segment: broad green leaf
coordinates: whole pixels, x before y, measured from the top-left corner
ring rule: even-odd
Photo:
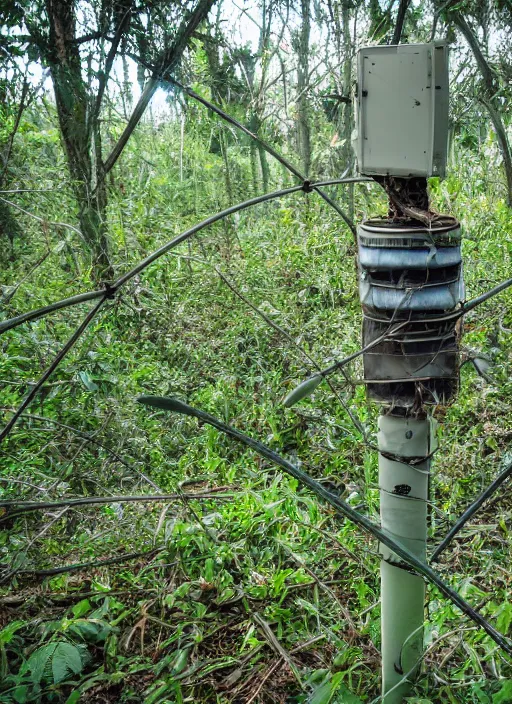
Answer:
[[[12,565],[12,570],[16,570],[20,569],[26,565],[27,561],[27,553],[24,551],[20,551],[20,552],[16,554],[13,560]]]
[[[6,626],[0,631],[0,645],[5,645],[11,641],[15,633],[25,625],[25,622],[20,620],[15,620],[10,623]]]
[[[493,695],[492,704],[510,704],[512,701],[512,680],[508,679],[503,682],[500,689],[497,693]]]
[[[208,582],[213,582],[215,575],[215,561],[211,558],[206,558],[205,564],[204,579]]]
[[[149,695],[144,699],[144,704],[157,704],[163,700],[163,695],[169,691],[170,685],[167,683],[161,683],[157,682],[157,688]]]
[[[73,606],[72,610],[74,618],[79,618],[83,616],[88,613],[91,609],[91,602],[87,599],[83,599]]]
[[[45,675],[45,672],[54,653],[58,643],[49,643],[39,648],[31,654],[26,664],[27,669],[32,673],[32,681],[39,684]]]
[[[334,701],[338,704],[362,704],[362,700],[358,696],[351,692],[348,688],[342,685],[336,690],[336,695]],[[339,673],[341,675],[345,673]]]
[[[70,643],[65,642],[61,642],[57,644],[52,657],[52,667],[53,679],[55,684],[60,682],[67,678],[69,674],[79,674],[83,668],[82,658],[79,649]]]
[[[351,692],[346,686],[341,683],[344,673],[339,672],[325,680],[317,687],[308,700],[308,704],[328,704],[332,701],[332,704],[362,704],[361,699]]]
[[[27,685],[20,685],[15,688],[12,694],[13,700],[19,704],[24,704],[31,700],[30,693],[30,687]]]
[[[511,625],[512,621],[512,602],[505,602],[500,609],[498,614],[496,622],[497,628],[505,635],[507,635]]]
[[[98,390],[98,386],[92,379],[88,373],[84,371],[80,371],[78,374],[82,382],[87,389],[89,391],[93,392]]]
[[[308,700],[308,704],[329,704],[333,693],[332,682],[328,680],[315,689],[315,690]]]
[[[111,630],[110,626],[107,622],[102,620],[82,619],[78,619],[70,625],[68,630],[87,642],[92,643],[96,643],[103,642],[106,638]]]
[[[484,692],[479,684],[475,684],[471,690],[471,694],[475,695],[478,701],[482,704],[490,704],[491,700],[489,696]]]
[[[183,650],[179,650],[175,660],[172,665],[172,675],[175,675],[181,673],[187,665],[189,653],[189,649],[185,649]]]

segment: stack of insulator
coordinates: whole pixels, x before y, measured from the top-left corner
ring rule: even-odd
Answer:
[[[363,311],[363,347],[380,338],[384,338],[363,355],[365,381],[369,398],[385,405],[408,408],[425,404],[447,404],[457,392],[459,377],[459,341],[457,316],[449,316],[460,308],[465,296],[462,270],[460,224],[453,218],[439,215],[428,227],[419,223],[403,223],[385,219],[371,219],[359,226],[358,235],[359,253],[360,295]]]

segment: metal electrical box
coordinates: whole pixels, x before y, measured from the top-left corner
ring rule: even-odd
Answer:
[[[448,45],[444,42],[434,42],[428,44],[362,47],[358,53],[358,84],[356,100],[356,132],[354,136],[354,146],[357,157],[359,173],[367,175],[387,175],[403,177],[424,176],[444,176],[447,156],[449,83],[448,66]]]

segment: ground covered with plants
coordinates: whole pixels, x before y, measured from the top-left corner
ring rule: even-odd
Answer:
[[[341,218],[315,193],[298,192],[233,215],[208,227],[149,266],[110,299],[20,417],[0,448],[0,702],[170,702],[355,704],[380,701],[379,545],[275,466],[196,420],[140,406],[135,399],[142,394],[172,395],[233,425],[291,460],[378,523],[377,457],[374,448],[378,407],[366,401],[360,359],[291,410],[282,406],[285,395],[316,369],[357,351],[361,346],[355,239]],[[178,104],[178,92],[171,91],[162,117],[148,115],[134,131],[118,165],[108,176],[108,231],[111,269],[119,276],[188,227],[234,203],[297,182],[274,160],[255,162],[250,140],[192,99]],[[76,204],[51,96],[43,95],[24,111],[17,129],[8,187],[4,182],[0,201],[16,221],[16,236],[2,236],[1,320],[103,285],[75,220]],[[435,409],[439,441],[431,484],[430,541],[434,548],[467,505],[511,461],[512,415],[512,294],[508,289],[465,317],[460,394],[451,407]],[[512,212],[507,205],[496,134],[479,128],[479,115],[453,133],[449,177],[429,182],[434,208],[461,219],[468,300],[511,276]],[[409,702],[498,704],[512,701],[511,658],[432,586],[428,591],[425,653],[422,672]],[[443,578],[504,635],[512,635],[511,572],[512,495],[505,483],[456,538],[435,566]],[[0,342],[1,415],[4,426],[87,314],[86,302],[3,332]],[[387,212],[386,194],[375,184],[329,186],[328,193],[357,220]],[[333,126],[319,109],[315,111],[312,172],[318,179],[341,177]],[[207,59],[200,40],[194,40],[188,61],[194,89],[211,101],[216,97],[206,76]],[[114,97],[105,116],[104,143],[113,145],[125,126]],[[293,160],[292,144],[267,126],[266,138]],[[470,362],[476,353],[489,357],[482,377]]]

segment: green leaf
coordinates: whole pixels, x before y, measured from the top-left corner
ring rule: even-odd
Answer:
[[[32,674],[32,681],[35,683],[39,683],[43,678],[49,662],[53,655],[57,646],[57,643],[49,643],[39,648],[31,654],[26,663],[26,667]]]
[[[19,704],[24,704],[30,701],[30,689],[28,685],[20,685],[15,688],[12,694],[13,700]]]
[[[11,641],[15,633],[25,625],[25,622],[20,620],[15,620],[10,623],[6,626],[0,631],[0,645],[5,645]]]
[[[189,655],[189,649],[185,649],[183,650],[178,650],[177,656],[172,665],[172,675],[180,674],[185,668],[187,664]]]
[[[509,704],[512,700],[512,680],[508,679],[503,682],[501,688],[497,693],[493,695],[492,704]]]
[[[72,611],[74,617],[79,618],[83,616],[88,613],[91,609],[91,602],[87,599],[83,599],[73,606]]]
[[[491,700],[489,696],[484,692],[479,684],[475,684],[471,690],[471,694],[473,694],[481,704],[490,704]]]
[[[205,566],[204,579],[208,582],[213,582],[215,575],[215,561],[211,558],[207,558],[205,562]]]
[[[85,641],[91,643],[99,643],[105,641],[111,630],[111,626],[107,622],[102,620],[82,619],[78,619],[70,625],[68,630]]]
[[[99,389],[98,385],[94,382],[87,372],[81,370],[78,374],[82,382],[89,392],[93,392]]]
[[[356,695],[343,685],[342,685],[337,689],[337,693],[336,700],[337,704],[362,704],[362,700]],[[340,675],[345,673],[339,673]]]
[[[163,695],[169,691],[170,685],[167,683],[163,683],[157,682],[157,688],[149,695],[144,699],[144,704],[157,704],[163,700]]]
[[[506,636],[511,626],[512,620],[512,603],[508,602],[505,602],[500,609],[498,614],[496,623],[498,629]]]
[[[77,647],[68,642],[60,642],[57,645],[53,654],[52,663],[52,667],[53,679],[55,684],[60,682],[67,678],[69,674],[77,674],[81,672],[83,668],[83,664],[81,654]]]
[[[321,384],[324,379],[323,375],[317,374],[307,379],[300,384],[285,397],[283,404],[286,408],[289,408],[308,396]]]
[[[331,698],[333,693],[332,682],[330,681],[325,682],[317,688],[315,690],[309,699],[307,704],[329,704]]]
[[[362,704],[361,699],[354,694],[344,685],[340,682],[345,673],[337,673],[325,680],[317,687],[308,700],[308,704],[329,704],[336,693],[335,704]]]
[[[20,552],[16,554],[13,560],[12,565],[12,570],[16,570],[20,569],[26,565],[27,561],[27,553],[24,551],[20,551]]]
[[[78,690],[74,690],[70,695],[66,701],[65,704],[76,704],[76,702],[79,702],[81,696],[81,692]]]
[[[78,674],[83,668],[83,663],[80,651],[77,647],[66,641],[60,641],[47,644],[39,648],[31,655],[26,664],[26,668],[32,673],[32,681],[38,685],[43,679],[47,680],[52,678],[55,684],[60,682],[70,674]]]

